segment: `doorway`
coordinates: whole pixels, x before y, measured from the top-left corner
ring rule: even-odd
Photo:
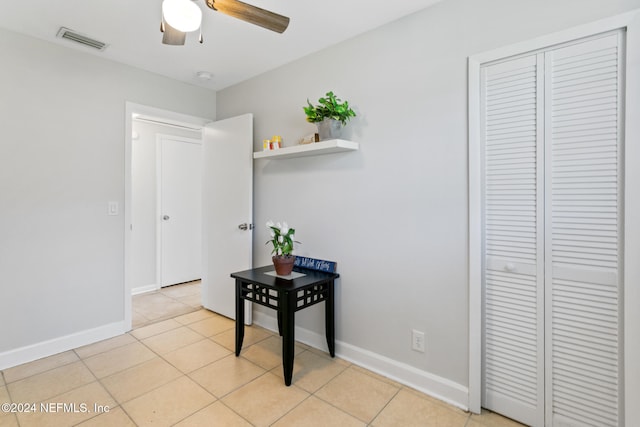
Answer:
[[[201,130],[161,122],[161,118],[156,118],[152,121],[146,116],[138,116],[133,119],[132,148],[132,210],[131,229],[132,233],[131,272],[132,289],[134,294],[156,290],[164,286],[201,279],[201,242],[200,238],[201,220]]]
[[[194,141],[202,141],[202,128],[212,120],[173,112],[152,107],[127,102],[125,120],[126,127],[125,176],[125,207],[124,211],[125,237],[125,285],[124,294],[125,324],[130,330],[133,320],[132,295],[136,295],[159,290],[161,285],[158,258],[158,230],[160,226],[158,211],[158,199],[157,182],[159,178],[157,156],[159,144],[157,135],[168,135],[175,138],[187,138]],[[146,160],[134,165],[134,158]]]
[[[150,285],[134,287],[134,265],[134,254],[133,235],[138,234],[133,219],[133,181],[132,164],[134,132],[134,121],[143,119],[152,124],[161,124],[172,128],[199,132],[202,143],[202,174],[203,178],[202,205],[202,301],[205,308],[235,319],[235,300],[227,295],[229,290],[234,288],[234,282],[228,273],[249,269],[252,265],[252,229],[241,225],[252,223],[253,141],[253,116],[249,114],[223,120],[214,123],[210,120],[127,102],[125,121],[126,125],[125,174],[125,207],[124,211],[125,239],[125,266],[124,309],[125,327],[132,328],[132,291],[143,292],[159,289],[157,277]],[[251,302],[245,302],[245,324],[251,324]],[[156,223],[156,218],[151,222]]]

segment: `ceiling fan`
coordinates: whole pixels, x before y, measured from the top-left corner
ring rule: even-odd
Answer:
[[[160,29],[163,34],[162,43],[170,45],[185,45],[186,33],[200,29],[202,14],[201,10],[194,2],[195,0],[163,0],[162,11],[162,20]],[[236,0],[205,0],[208,7],[213,10],[281,34],[287,29],[290,19],[286,17],[264,9]],[[198,40],[203,43],[202,32]]]

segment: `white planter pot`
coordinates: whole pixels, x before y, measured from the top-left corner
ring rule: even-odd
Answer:
[[[318,132],[320,141],[332,139],[338,139],[341,134],[343,126],[341,122],[337,120],[331,119],[325,119],[322,121],[317,123]]]

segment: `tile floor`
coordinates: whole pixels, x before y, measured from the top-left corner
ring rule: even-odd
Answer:
[[[130,333],[5,370],[0,373],[0,403],[14,403],[18,413],[0,411],[0,426],[171,426],[322,426],[377,426],[515,427],[519,424],[489,412],[474,416],[381,376],[302,344],[297,345],[292,387],[285,387],[283,382],[279,336],[258,326],[246,327],[245,344],[240,358],[234,355],[234,321],[199,308],[199,283],[167,288],[161,291],[134,297],[134,328]]]

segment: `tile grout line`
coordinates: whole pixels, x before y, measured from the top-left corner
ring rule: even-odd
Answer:
[[[3,382],[5,389],[6,387],[6,392],[9,399],[9,403],[14,403],[6,378],[4,374],[4,370],[2,370],[1,372],[0,370],[0,374],[2,377]],[[17,416],[17,413],[12,413],[13,418],[15,421],[18,427],[20,427],[20,422]]]
[[[370,422],[364,421],[355,415],[350,413],[343,409],[315,394],[317,393],[338,377],[346,372],[352,366],[351,364],[339,373],[334,376],[326,382],[314,392],[311,394],[316,398],[332,407],[341,412],[344,413],[353,418],[364,423],[368,426],[370,425]]]
[[[322,402],[347,415],[356,420],[361,421],[367,425],[371,424],[367,422],[362,420],[353,414],[350,413],[343,409],[336,406],[332,403],[326,400],[321,397],[316,395],[316,393],[322,389],[334,379],[339,375],[340,374],[338,374],[325,383],[325,384],[316,390],[312,395],[313,396]]]
[[[391,398],[387,401],[371,420],[371,421],[367,423],[368,425],[373,423],[389,405],[393,400],[394,398],[398,396],[398,395],[402,389],[403,388],[398,388]]]
[[[133,338],[132,342],[115,346],[83,358],[79,354],[78,349],[70,349],[77,359],[28,376],[17,380],[19,381],[63,367],[79,361],[91,374],[93,381],[78,386],[50,398],[42,399],[43,401],[52,399],[86,386],[95,382],[100,385],[115,404],[114,409],[119,407],[125,415],[134,425],[138,425],[124,408],[123,404],[131,401],[154,391],[174,381],[185,378],[194,383],[200,389],[213,398],[211,402],[174,422],[174,424],[180,423],[208,407],[218,402],[224,407],[245,421],[250,425],[255,426],[254,424],[226,404],[223,399],[267,374],[271,374],[280,377],[276,372],[278,368],[282,369],[282,365],[267,369],[248,359],[243,355],[239,355],[242,360],[264,371],[257,376],[218,397],[190,376],[195,372],[216,363],[227,357],[235,357],[235,351],[215,341],[215,337],[229,332],[233,327],[229,328],[210,336],[206,336],[191,327],[195,324],[207,320],[207,316],[187,323],[176,322],[180,325],[173,328],[153,334],[147,337],[141,338],[136,337],[133,332],[152,325],[190,315],[206,309],[200,306],[187,313],[182,313],[156,319],[150,322],[133,327],[131,331],[124,333]],[[389,406],[393,400],[399,396],[400,392],[406,389],[409,392],[423,393],[387,378],[360,366],[349,362],[340,372],[330,377],[312,392],[292,384],[294,386],[308,394],[303,399],[273,421],[269,425],[279,422],[301,405],[308,401],[312,396],[342,413],[368,426],[372,425]],[[356,372],[364,374],[375,380],[380,381],[397,388],[391,397],[373,416],[369,422],[362,420],[357,416],[321,398],[317,394],[338,377],[351,369]],[[195,343],[183,345],[163,355],[153,349],[142,341],[182,327],[194,332],[202,338],[197,343],[207,339],[231,352],[227,355],[186,372],[184,372],[164,356]],[[118,401],[107,387],[103,384],[103,380],[141,365],[155,359],[156,357],[178,371],[179,376],[122,403]],[[90,369],[86,362],[89,358],[100,355],[121,347],[136,343],[141,344],[155,356],[151,359],[147,360],[100,378]],[[243,353],[248,349],[273,337],[279,338],[277,334],[258,325],[254,325],[258,329],[262,329],[271,333],[243,348]],[[316,349],[312,347],[304,347],[300,353],[296,354],[297,358],[307,353],[316,354]],[[7,391],[8,398],[12,401],[4,370],[0,372],[0,376]],[[468,411],[463,426],[468,427],[471,422],[471,415]],[[101,415],[97,413],[79,423],[86,422]],[[449,409],[449,405],[444,402],[440,403],[437,399],[434,403],[438,403],[442,407]],[[14,419],[20,427],[20,422],[14,413]],[[164,295],[168,298],[180,302],[176,298]],[[324,357],[324,353],[317,356]],[[483,425],[482,421],[478,421]]]
[[[143,394],[133,397],[125,402],[119,402],[111,393],[101,380],[97,379],[100,384],[109,394],[127,416],[136,426],[138,425],[127,411],[123,405],[160,388],[165,386],[171,382],[183,377],[185,377],[196,384],[197,386],[201,388],[215,399],[211,404],[216,403],[219,399],[203,387],[196,381],[194,380],[168,360],[161,354],[157,352],[144,343],[142,340],[129,332],[129,333],[138,343],[142,345],[154,354],[158,358],[162,360],[178,371],[181,374],[176,378],[144,392]],[[108,378],[123,372],[129,369],[137,367],[154,359],[150,359],[113,373],[102,378]],[[144,339],[150,338],[169,331],[164,331],[145,338]],[[205,407],[197,409],[193,414],[189,414],[185,419],[203,409]],[[178,329],[182,327],[186,327],[188,325],[181,324],[179,327],[170,330]],[[202,337],[203,339],[198,342],[208,339],[208,337]],[[181,419],[174,424],[181,422]],[[174,316],[173,318],[181,316]],[[191,313],[185,313],[186,315]],[[198,335],[202,335],[198,333]],[[117,348],[122,346],[118,346]]]
[[[169,381],[159,386],[147,391],[139,396],[136,396],[124,402],[119,402],[102,381],[103,380],[128,370],[142,365],[152,360],[150,359],[133,365],[105,376],[102,378],[98,378],[95,374],[80,356],[76,354],[91,373],[99,384],[106,391],[116,404],[115,408],[119,406],[126,415],[136,426],[138,425],[127,411],[123,405],[127,403],[161,387],[172,381]],[[109,349],[92,355],[87,357],[88,358],[102,354],[137,342],[149,350],[157,357],[167,362],[173,367],[178,369],[165,359],[158,353],[149,347],[138,338],[129,332],[127,332],[131,337],[137,341],[123,345],[110,348]],[[183,371],[177,370],[182,374]],[[98,414],[97,416],[102,414]]]
[[[306,401],[311,398],[315,394],[307,392],[309,394],[302,401],[295,405],[275,420],[274,422],[270,423],[270,426],[272,426],[292,412]],[[307,390],[301,389],[305,392]]]
[[[212,403],[219,402],[239,416],[244,419],[246,419],[222,402],[222,399],[226,396],[230,394],[269,372],[270,371],[263,368],[251,361],[243,357],[244,360],[259,368],[265,370],[262,374],[248,382],[239,386],[220,397],[218,397],[206,389],[197,381],[193,379],[190,375],[194,371],[186,373],[184,372],[167,359],[161,354],[144,343],[143,340],[156,336],[169,331],[185,327],[203,337],[200,341],[209,340],[219,345],[221,345],[213,340],[214,336],[227,332],[228,330],[223,331],[210,337],[206,337],[188,326],[190,325],[206,319],[201,319],[185,324],[181,324],[177,327],[166,331],[163,331],[145,338],[141,339],[132,334],[131,334],[134,339],[148,349],[158,357],[174,368],[180,373],[179,377],[146,391],[146,392],[139,396],[134,397],[126,402],[118,403],[121,408],[134,423],[133,418],[128,414],[123,406],[123,404],[131,401],[160,388],[171,382],[183,377],[185,377],[194,383],[215,399]],[[207,364],[196,369],[200,369],[220,361],[222,359],[233,355],[233,350],[230,354]],[[147,362],[145,361],[117,372],[103,378],[107,378],[111,376]],[[210,405],[206,405],[206,406],[197,410],[193,413],[176,422],[176,424],[191,416]],[[258,341],[257,341],[249,346],[256,344],[268,338],[268,336]],[[172,317],[172,319],[185,315],[192,314],[190,313],[187,313]],[[114,401],[119,402],[115,398]],[[251,423],[247,419],[247,422]],[[166,354],[172,353],[170,352]]]
[[[220,401],[220,399],[196,381],[191,378],[186,374],[180,371],[183,377],[185,377],[192,382],[210,396],[214,398],[213,401],[198,409],[179,420],[173,423],[172,426],[180,423],[190,417],[201,411],[209,406],[214,404]],[[179,377],[171,381],[175,381],[182,377]],[[163,386],[169,383],[170,382],[163,384]],[[146,394],[150,392],[144,393]]]
[[[47,397],[42,399],[44,401],[50,400],[79,389],[95,382],[99,385],[114,402],[116,405],[112,409],[120,407],[122,410],[133,423],[137,425],[122,405],[102,382],[88,365],[85,360],[91,357],[106,353],[112,350],[123,347],[133,343],[128,343],[112,347],[86,357],[82,357],[78,352],[78,348],[74,348],[69,350],[76,358],[76,360],[46,369],[42,371],[31,374],[17,380],[10,382],[12,383],[16,383],[33,377],[39,375],[79,362],[85,367],[92,377],[93,380],[77,386],[56,395]],[[165,361],[180,372],[181,376],[185,376],[190,380],[197,384],[197,386],[204,389],[200,384],[193,380],[185,373],[184,373],[161,355],[152,349],[135,336],[129,331],[122,335],[128,334],[135,340],[153,353],[158,357]],[[7,382],[4,370],[1,370],[0,374],[10,402],[13,402],[13,398],[9,386],[9,382]],[[162,321],[193,313],[203,309],[202,307],[198,308],[194,307],[193,311],[172,316],[165,319],[159,319],[152,323],[158,323]],[[149,361],[142,362],[113,373],[102,378],[107,378],[126,370],[140,365]],[[92,416],[79,422],[78,425],[101,415],[103,414],[95,414]],[[14,418],[19,427],[21,426],[20,421],[16,414],[14,414]],[[210,337],[206,337],[192,329],[188,328],[204,338],[202,340],[212,338]],[[217,397],[212,395],[208,390],[204,390],[210,395],[217,401]],[[181,324],[179,327],[187,326],[189,324]],[[139,328],[139,327],[132,328],[132,331]],[[177,301],[175,298],[167,296],[168,297]],[[204,409],[202,407],[198,410]],[[61,352],[60,354],[66,352]],[[51,355],[50,357],[56,355]],[[155,334],[154,336],[159,334]]]
[[[120,407],[130,420],[133,422],[133,419],[129,415],[111,392],[102,382],[90,368],[86,363],[84,358],[80,357],[74,349],[73,351],[87,369],[92,375],[95,379],[95,380],[104,390],[116,404],[114,408],[109,408],[109,411],[118,407]],[[84,422],[102,415],[103,414],[96,414],[91,417],[76,424],[80,424]],[[133,423],[137,426],[135,422]],[[107,378],[107,376],[103,378]]]
[[[229,406],[224,402],[223,403],[223,398],[229,396],[235,392],[257,380],[267,375],[271,375],[271,371],[266,369],[259,366],[247,359],[243,358],[246,361],[266,371],[246,383],[239,386],[219,398],[220,403],[221,403],[226,407],[235,413],[252,426],[256,427],[252,422]],[[272,425],[280,419],[281,417],[275,421],[268,425]],[[298,406],[296,405],[294,408]]]

